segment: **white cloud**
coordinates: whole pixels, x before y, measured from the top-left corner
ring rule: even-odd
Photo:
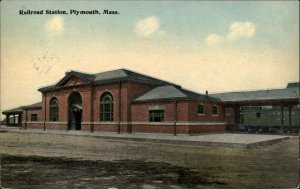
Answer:
[[[209,34],[206,38],[205,40],[208,45],[214,45],[218,44],[222,41],[222,37],[218,35],[214,34]]]
[[[236,40],[242,38],[250,38],[254,36],[256,28],[255,27],[253,23],[249,22],[235,22],[230,25],[230,27],[229,32],[227,36],[227,39],[230,40]]]
[[[156,34],[159,35],[164,35],[165,33],[165,31],[161,30],[160,27],[160,21],[157,17],[153,16],[150,16],[146,18],[137,22],[134,29],[135,33],[140,37],[143,37],[147,38],[152,36]]]
[[[256,29],[255,25],[252,23],[248,21],[244,22],[234,22],[230,25],[228,34],[225,37],[214,34],[209,34],[206,38],[205,40],[208,45],[214,45],[219,44],[224,41],[233,41],[238,40],[242,38],[251,38],[254,36]]]
[[[63,17],[59,16],[53,16],[55,17],[51,17],[53,18],[51,19],[46,23],[45,28],[46,32],[51,36],[61,36],[64,32],[64,22]]]

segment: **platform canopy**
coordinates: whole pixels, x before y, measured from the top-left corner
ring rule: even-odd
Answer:
[[[17,107],[19,108],[15,108],[7,110],[2,112],[2,114],[7,115],[18,114],[22,113],[23,110],[22,107]]]
[[[224,104],[228,106],[233,105],[282,105],[299,104],[299,97],[300,99],[299,90],[299,83],[289,83],[287,87],[288,88],[280,89],[270,89],[264,90],[250,91],[232,92],[224,93],[212,94],[210,95],[216,98],[220,98]]]

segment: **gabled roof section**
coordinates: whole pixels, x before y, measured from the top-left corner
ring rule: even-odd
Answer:
[[[50,85],[48,86],[42,87],[37,90],[41,92],[47,91],[49,91],[56,88],[54,87],[57,85]]]
[[[103,72],[101,72],[93,75],[95,75],[95,81],[102,81],[114,79],[126,78],[127,76],[127,75],[124,69],[117,69],[119,70],[115,70]]]
[[[94,80],[96,83],[105,81],[112,80],[128,79],[136,81],[145,82],[151,83],[157,85],[164,85],[168,84],[177,85],[166,81],[165,81],[152,77],[142,74],[126,69],[118,69],[116,70],[110,71],[94,74],[95,76],[95,80]]]
[[[219,99],[204,95],[200,94],[184,89],[180,88],[182,87],[177,87],[173,85],[167,85],[165,86],[158,86],[139,96],[134,99],[133,102],[147,101],[158,100],[178,99],[203,99],[215,101],[220,101]]]
[[[292,99],[299,99],[299,88],[296,83],[293,83],[292,87],[291,85],[284,89],[277,89],[263,90],[253,91],[233,92],[214,94],[210,95],[217,98],[219,98],[224,102],[236,102],[249,101],[270,100],[277,100],[281,99],[282,100],[287,99],[285,100]],[[298,85],[299,87],[299,82]]]
[[[128,80],[140,82],[148,83],[152,85],[171,85],[178,86],[178,85],[152,77],[132,71],[125,69],[119,69],[115,70],[109,71],[93,74],[83,73],[82,72],[74,71],[66,72],[66,73],[65,77],[60,80],[56,85],[53,85],[45,87],[40,88],[39,91],[43,92],[45,91],[54,90],[54,89],[62,87],[71,77],[75,76],[80,78],[90,84],[96,84],[112,82],[118,82],[122,80]]]
[[[135,72],[129,70],[123,69],[126,73],[129,78],[142,81],[156,83],[154,84],[165,85],[170,85],[179,86],[179,85],[172,83],[159,79],[152,77],[142,74]]]
[[[56,85],[58,87],[64,85],[71,77],[75,76],[80,78],[85,81],[89,83],[94,81],[95,76],[91,74],[84,73],[76,71],[69,71],[71,72],[66,72],[66,73],[65,77],[60,80]]]

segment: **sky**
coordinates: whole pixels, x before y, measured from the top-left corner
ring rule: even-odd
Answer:
[[[127,69],[179,84],[184,88],[204,94],[206,90],[210,93],[264,89],[285,88],[288,82],[299,82],[299,2],[295,1],[146,1],[69,1],[65,0],[47,1],[33,1],[3,0],[1,6],[1,111],[41,101],[41,93],[36,90],[41,87],[54,84],[64,77],[66,71],[75,70],[90,73],[97,73],[122,68]],[[102,14],[72,15],[69,10],[84,11],[91,11],[96,10]],[[43,14],[20,15],[20,11],[43,11]],[[54,10],[66,11],[67,15],[59,14],[46,14],[46,10]],[[103,14],[103,10],[115,11],[119,14]]]

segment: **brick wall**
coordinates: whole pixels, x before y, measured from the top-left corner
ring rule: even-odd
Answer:
[[[50,122],[46,122],[45,126],[46,128],[46,130],[67,130],[67,124],[58,124],[54,122],[48,123]],[[43,131],[44,127],[44,122],[27,122],[25,128],[25,123],[23,123],[23,128],[26,129],[42,129]]]
[[[39,129],[44,127],[43,124],[39,123],[42,121],[42,110],[39,108],[33,108],[29,109],[24,110],[26,109],[24,109],[22,113],[22,128],[34,128],[38,129],[39,127]],[[32,122],[31,119],[31,114],[37,114],[37,121]],[[26,121],[26,125],[25,123]]]
[[[221,103],[217,103],[208,101],[198,101],[194,100],[189,102],[189,108],[188,113],[190,122],[191,121],[225,121],[225,113],[223,105]],[[204,114],[198,114],[198,106],[199,104],[203,104],[204,106]],[[212,106],[215,105],[218,107],[218,115],[213,115],[212,110]]]
[[[46,123],[46,130],[67,130],[67,124],[55,124],[55,122],[51,122],[53,123]]]
[[[127,115],[127,119],[123,120],[125,121],[129,121],[133,120],[132,116],[131,107],[131,101],[137,96],[151,89],[152,87],[148,85],[145,85],[133,83],[126,83],[125,87],[127,88],[127,93],[125,97],[124,95],[125,99],[127,96],[126,103],[125,101],[127,108],[127,113],[124,112],[125,115]]]
[[[132,120],[135,121],[149,121],[149,108],[157,106],[162,108],[163,110],[164,108],[164,121],[175,121],[175,102],[173,101],[166,101],[164,102],[146,102],[132,103],[131,107],[132,115]],[[188,112],[187,114],[188,106],[188,102],[182,101],[184,102],[178,102],[177,105],[177,121],[187,121],[188,119]]]
[[[192,101],[182,100],[184,101],[177,101],[177,118],[176,133],[196,133],[217,132],[221,132],[225,131],[225,122],[223,125],[224,119],[224,112],[222,104],[218,104],[218,110],[219,114],[217,116],[212,114],[212,105],[216,105],[216,104],[208,101],[203,102],[205,109],[205,114],[201,115],[198,115],[198,104],[202,102],[196,100]],[[143,122],[143,124],[132,124],[132,132],[147,132],[154,133],[158,132],[165,133],[174,133],[174,124],[171,123],[175,121],[175,101],[161,101],[159,102],[149,101],[147,102],[136,102],[132,103],[131,107],[132,115],[132,120],[135,122]],[[160,123],[149,122],[149,109],[156,106],[164,110],[164,121]],[[215,122],[219,124],[214,125],[210,125]],[[211,123],[209,125],[207,123]]]
[[[222,105],[223,104],[218,103],[218,104],[206,101],[207,102],[202,102],[204,104],[205,113],[202,115],[203,114],[198,114],[197,107],[198,109],[198,104],[201,103],[200,101],[178,101],[177,104],[177,121],[214,121],[218,122],[221,121],[225,121],[224,116],[224,109]],[[131,107],[132,113],[132,120],[137,121],[149,121],[149,108],[155,106],[159,106],[163,108],[164,110],[164,117],[165,121],[174,121],[175,119],[175,102],[173,101],[165,101],[155,102],[151,101],[153,102],[146,102],[132,103]],[[213,115],[212,112],[212,105],[217,105],[218,107],[218,115]]]
[[[94,131],[110,132],[116,132],[118,131],[117,124],[95,124],[94,127]]]
[[[84,131],[91,131],[91,124],[81,123],[81,130]]]
[[[43,123],[46,119],[46,129],[56,129],[67,130],[69,109],[68,111],[68,103],[70,95],[74,92],[78,92],[82,99],[82,119],[81,130],[87,131],[91,131],[93,124],[94,131],[115,132],[141,132],[145,132],[174,133],[174,123],[176,118],[178,123],[179,122],[187,123],[187,125],[182,124],[176,126],[177,133],[217,132],[222,130],[223,126],[218,125],[214,126],[208,125],[201,125],[201,122],[207,121],[210,122],[219,122],[224,121],[224,109],[222,104],[210,102],[206,100],[203,101],[205,111],[205,115],[198,115],[197,108],[200,101],[194,100],[193,101],[185,100],[178,101],[176,105],[174,101],[161,101],[143,102],[137,103],[131,101],[137,96],[147,91],[153,87],[150,85],[131,82],[127,82],[108,84],[96,86],[75,86],[76,83],[85,83],[80,79],[76,79],[75,77],[67,81],[65,85],[71,85],[67,88],[52,92],[44,93],[42,99],[43,107],[38,113],[38,120]],[[113,96],[114,104],[114,114],[112,123],[108,123],[100,122],[100,99],[104,92],[108,92]],[[161,106],[164,110],[164,121],[162,124],[156,123],[154,124],[149,122],[149,106]],[[53,122],[49,123],[50,109],[50,100],[54,97],[58,99],[59,107],[59,119],[57,123]],[[212,115],[212,105],[217,104],[219,112],[217,116]],[[37,124],[33,124],[29,127],[44,128]],[[31,112],[27,112],[28,119],[29,121]],[[189,125],[190,122],[197,122],[197,124]],[[143,124],[139,124],[138,122],[143,122]],[[119,121],[122,123],[118,126]]]
[[[23,128],[26,129],[24,128],[29,129],[44,129],[44,127],[43,123],[39,123],[29,122],[30,123],[26,123],[26,128],[24,123],[23,125],[22,123],[22,128]]]
[[[59,109],[59,121],[62,122],[67,122],[68,120],[68,102],[69,98],[72,93],[73,92],[77,92],[81,95],[82,101],[82,105],[83,109],[82,114],[82,121],[90,121],[91,117],[90,107],[91,101],[91,89],[91,86],[81,87],[66,89],[58,91],[52,92],[48,92],[46,95],[46,99],[44,95],[43,102],[43,106],[42,110],[43,114],[46,109],[46,121],[49,121],[50,115],[50,103],[51,99],[55,97],[56,98],[58,99]],[[46,104],[45,101],[46,100]]]

